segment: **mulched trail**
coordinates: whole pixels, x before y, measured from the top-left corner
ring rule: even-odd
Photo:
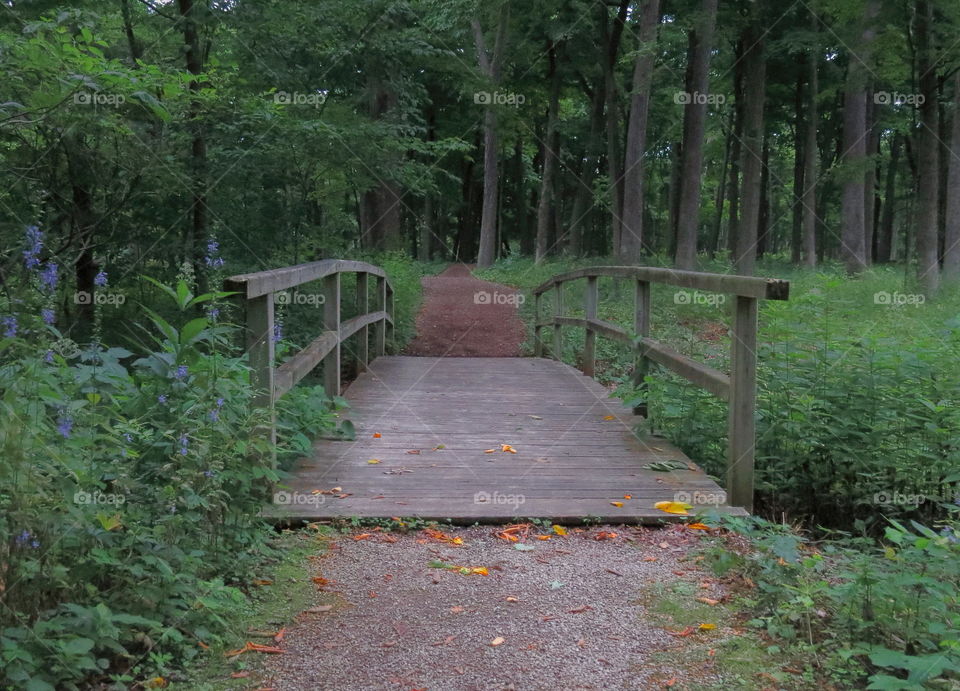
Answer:
[[[662,688],[667,680],[685,681],[685,670],[672,669],[656,653],[730,635],[725,627],[689,638],[677,637],[655,622],[643,605],[656,583],[687,581],[694,596],[723,597],[723,586],[702,571],[689,553],[700,537],[681,525],[660,529],[602,525],[540,540],[531,534],[515,544],[494,535],[503,526],[475,526],[434,533],[393,534],[363,528],[336,537],[322,556],[312,558],[306,578],[321,578],[316,604],[286,626],[282,654],[263,656],[257,683],[277,691],[337,690],[444,691],[615,689]],[[708,688],[722,681],[705,649],[683,661],[698,665],[697,681]],[[443,566],[486,568],[488,574],[461,573]]]
[[[519,316],[517,305],[523,297],[515,289],[475,278],[471,274],[472,266],[457,264],[449,267],[439,275],[422,279],[424,291],[424,303],[416,322],[417,335],[404,351],[405,355],[439,357],[515,357],[521,355],[521,345],[525,338],[525,327]]]

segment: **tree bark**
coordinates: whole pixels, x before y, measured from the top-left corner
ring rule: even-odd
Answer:
[[[741,35],[735,46],[734,87],[735,106],[734,111],[733,143],[731,153],[731,165],[728,190],[729,208],[727,231],[727,248],[732,258],[736,255],[737,229],[739,221],[740,186],[740,163],[742,143],[744,114],[743,67],[744,43]]]
[[[766,63],[764,55],[763,32],[759,19],[756,15],[745,30],[743,44],[746,48],[743,60],[743,71],[746,76],[744,88],[744,120],[741,161],[742,179],[742,205],[740,218],[737,224],[736,251],[734,257],[734,269],[740,275],[752,275],[755,268],[760,207],[762,151],[764,135],[764,109],[766,77]]]
[[[799,265],[802,259],[802,231],[803,197],[805,170],[805,112],[806,103],[804,87],[807,77],[802,67],[811,57],[804,56],[798,73],[794,91],[794,150],[793,173],[793,199],[791,205],[791,233],[790,242],[792,263]]]
[[[643,216],[645,172],[644,160],[651,88],[655,58],[655,47],[660,14],[660,0],[646,0],[640,17],[638,54],[634,66],[631,101],[628,123],[625,161],[622,225],[617,257],[624,263],[631,264],[638,262],[641,254],[645,249],[643,230]]]
[[[690,55],[688,87],[690,91],[684,110],[683,138],[678,216],[677,221],[677,247],[675,259],[676,269],[693,270],[696,266],[697,245],[700,215],[700,202],[704,136],[706,128],[707,105],[706,98],[709,88],[709,66],[716,20],[717,0],[702,0],[698,22],[689,35]]]
[[[484,118],[484,153],[483,198],[479,249],[477,263],[482,268],[491,266],[496,258],[499,184],[497,118],[492,101],[486,104]],[[472,20],[472,26],[480,70],[487,77],[492,89],[499,84],[501,66],[509,18],[509,2],[504,2],[500,8],[497,31],[492,56],[488,53],[482,27],[478,19]]]
[[[602,18],[601,26],[605,40],[604,45],[606,50],[603,61],[604,91],[608,175],[609,179],[611,207],[611,232],[613,253],[618,255],[621,238],[621,221],[623,210],[623,191],[622,166],[621,155],[615,67],[621,39],[628,11],[630,0],[620,0],[618,11],[611,31],[606,6],[603,2],[599,5]]]
[[[207,179],[206,175],[207,161],[207,152],[201,116],[201,105],[199,99],[194,95],[191,99],[188,115],[192,136],[191,147],[191,224],[184,237],[185,259],[194,265],[196,280],[201,280],[202,272],[200,271],[202,251],[199,246],[206,234],[207,222]],[[176,0],[181,19],[187,69],[194,78],[189,83],[189,91],[195,95],[199,93],[201,85],[196,79],[203,71],[203,53],[201,48],[197,16],[197,6],[194,0]]]
[[[817,263],[817,244],[816,240],[817,204],[816,196],[818,152],[818,131],[819,119],[817,99],[818,91],[818,66],[815,51],[811,51],[807,58],[808,77],[807,94],[807,109],[804,139],[804,186],[801,200],[802,212],[802,239],[804,264],[809,267],[815,267]],[[814,14],[813,19],[814,30],[818,29],[818,20]]]
[[[535,263],[541,263],[549,251],[549,238],[551,217],[555,210],[554,183],[559,152],[554,150],[559,103],[560,79],[557,62],[557,48],[554,40],[549,40],[547,50],[549,67],[548,78],[550,85],[546,132],[544,138],[544,157],[539,204],[538,203],[535,257]]]
[[[953,78],[953,102],[950,148],[951,152],[946,191],[945,224],[945,240],[943,260],[943,282],[954,282],[960,279],[960,71],[956,71]]]
[[[890,146],[890,151],[885,180],[885,190],[882,207],[882,213],[879,234],[878,232],[876,261],[882,263],[891,261],[892,255],[894,232],[894,224],[896,208],[896,179],[903,139],[899,133],[894,133]]]
[[[923,99],[920,109],[920,126],[917,136],[917,157],[918,175],[916,247],[918,263],[917,268],[917,277],[922,290],[927,297],[933,297],[939,289],[938,236],[939,148],[938,132],[939,128],[939,111],[937,99],[938,83],[932,37],[933,6],[931,0],[916,0],[916,42],[918,57],[919,86]]]

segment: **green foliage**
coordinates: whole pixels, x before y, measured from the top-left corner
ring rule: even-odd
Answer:
[[[960,679],[960,526],[955,517],[944,522],[939,532],[913,521],[909,526],[890,520],[883,540],[839,538],[818,545],[786,527],[757,518],[725,518],[716,522],[736,534],[749,538],[749,542],[734,550],[730,538],[720,538],[707,552],[707,559],[717,573],[729,577],[736,575],[754,586],[740,602],[756,616],[751,623],[790,648],[816,657],[821,674],[839,687],[863,687],[874,689],[897,689],[952,688]]]

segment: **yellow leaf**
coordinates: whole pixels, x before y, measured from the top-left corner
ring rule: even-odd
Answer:
[[[500,645],[505,642],[505,638],[499,636],[495,638],[490,642],[490,646],[495,647]]]
[[[489,570],[485,567],[475,567],[471,569],[470,568],[470,572],[477,575],[485,575],[483,576],[489,575]]]
[[[163,677],[157,676],[145,682],[144,685],[148,688],[162,688],[167,686],[167,681]]]
[[[617,501],[611,501],[610,504],[614,506],[619,508],[623,506],[623,502]]]
[[[716,629],[716,625],[711,623],[703,623],[698,626],[699,630],[703,631],[707,631]]]
[[[688,510],[692,508],[692,505],[682,502],[666,501],[656,503],[654,508],[668,513],[680,515],[689,515]]]
[[[495,452],[497,450],[492,448],[492,449],[483,450],[485,454],[490,454]]]
[[[511,445],[507,444],[502,444],[501,447],[501,451],[503,452],[507,452],[516,454],[517,452]]]
[[[709,531],[710,527],[702,523],[697,522],[695,523],[691,523],[687,525],[687,528],[693,530],[700,530]]]
[[[567,536],[567,529],[559,525],[553,525],[553,532],[560,536]]]
[[[625,496],[624,494],[624,499],[628,500],[632,499],[632,495],[626,494]]]
[[[608,421],[615,420],[616,418],[616,416],[612,415],[608,415],[604,417],[603,420]]]
[[[463,543],[463,539],[460,537],[456,537],[449,541],[453,544],[460,545],[464,544]]]
[[[382,462],[378,459],[370,459],[366,462],[369,464],[378,464]]]

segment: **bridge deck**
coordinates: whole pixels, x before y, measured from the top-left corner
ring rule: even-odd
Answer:
[[[356,441],[318,441],[312,458],[299,461],[283,495],[265,512],[274,519],[319,520],[340,517],[417,517],[458,522],[501,522],[520,517],[575,523],[588,517],[616,523],[656,522],[671,517],[653,507],[656,502],[696,494],[717,496],[722,489],[680,451],[660,437],[639,438],[632,432],[637,419],[599,383],[563,363],[538,358],[435,358],[394,356],[378,358],[345,392],[352,408],[344,415],[357,427]],[[642,468],[647,463],[668,460],[681,461],[687,469],[660,472]],[[344,498],[313,492],[340,487]],[[517,453],[500,451],[501,444],[511,445]],[[743,510],[721,506],[722,511],[743,514]]]

